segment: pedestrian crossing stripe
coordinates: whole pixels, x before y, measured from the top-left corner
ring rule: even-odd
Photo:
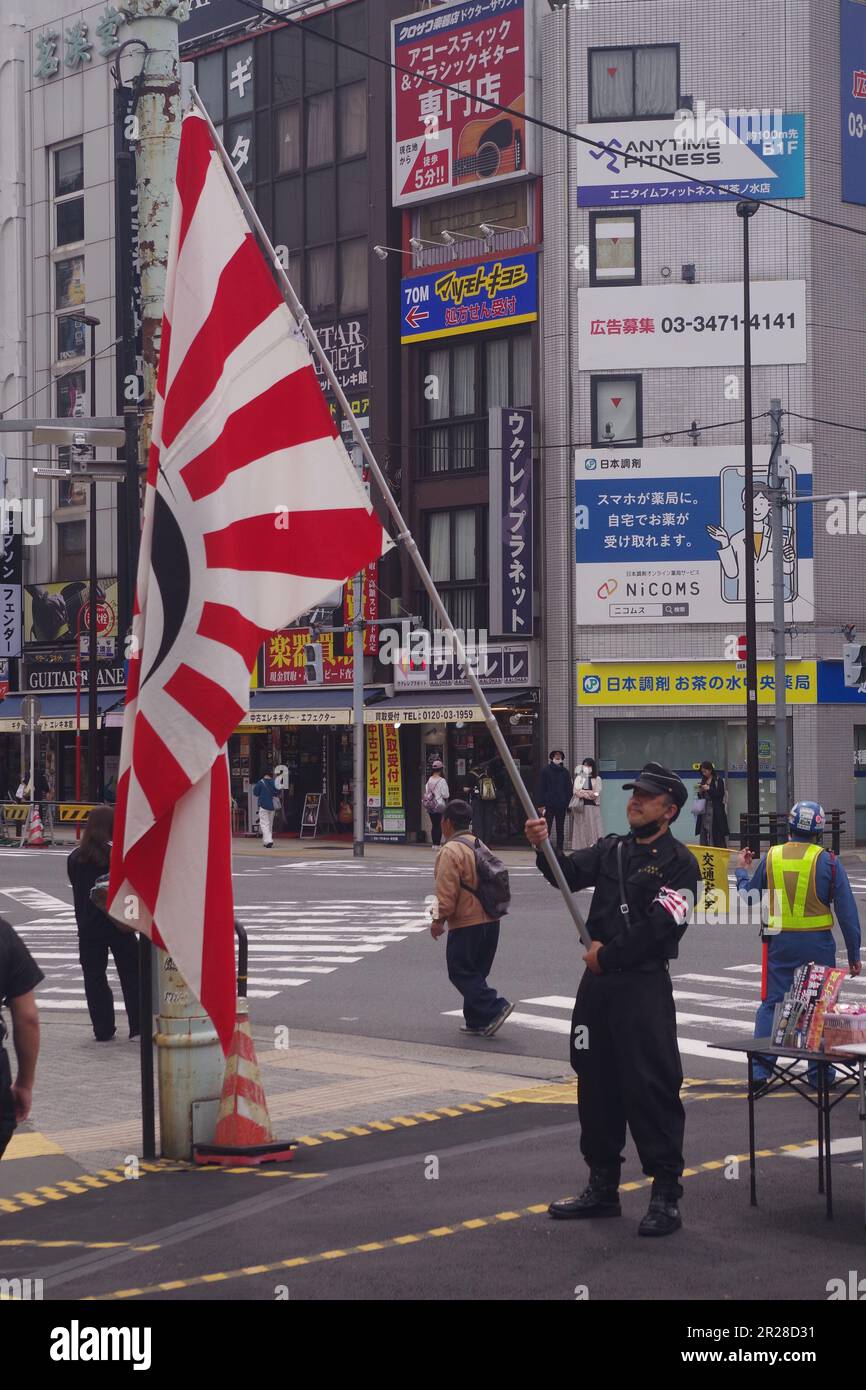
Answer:
[[[266,1263],[198,1275],[187,1278],[84,1296],[83,1301],[123,1301],[168,1292],[205,1286],[215,1282],[224,1282],[341,1260],[361,1255],[414,1246],[428,1241],[437,1240],[547,1214],[547,1202],[423,1230],[308,1255],[294,1256]],[[726,1155],[724,1161],[711,1160],[684,1170],[683,1177],[687,1180],[706,1172],[715,1171],[734,1160],[744,1162],[750,1158],[748,1154]],[[653,1180],[649,1177],[620,1185],[620,1191],[629,1192],[650,1187]],[[761,1150],[760,1157],[781,1156],[790,1151],[791,1145],[782,1148]]]

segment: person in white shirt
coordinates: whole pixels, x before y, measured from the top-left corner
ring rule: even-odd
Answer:
[[[443,774],[443,762],[436,758],[431,765],[431,774],[427,781],[422,799],[422,804],[430,817],[431,825],[431,838],[433,846],[439,848],[442,837],[442,813],[450,798],[449,788]]]

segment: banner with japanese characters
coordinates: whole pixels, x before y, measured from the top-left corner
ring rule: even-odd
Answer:
[[[397,206],[423,201],[484,184],[512,180],[534,171],[534,129],[526,124],[525,115],[534,115],[531,96],[532,0],[469,0],[422,11],[392,22],[392,81],[393,203]]]
[[[309,620],[306,624],[271,634],[263,649],[263,689],[306,686],[305,647],[312,642],[321,643],[324,686],[351,685],[353,680],[353,648],[354,636],[350,631],[337,634],[327,629],[348,627],[353,619],[353,582],[335,593],[335,604],[327,604],[304,616]],[[362,591],[363,617],[371,623],[379,617],[378,562],[374,561],[364,571]],[[378,626],[368,626],[364,633],[364,653],[371,656],[378,651]]]
[[[368,813],[372,810],[380,811],[382,800],[382,773],[380,729],[378,725],[368,725],[366,731],[366,801]]]
[[[705,110],[700,107],[696,113],[684,113],[669,120],[595,122],[577,126],[577,206],[660,206],[681,203],[732,201],[746,196],[751,200],[804,198],[805,194],[805,154],[804,115],[768,109]]]
[[[581,288],[577,294],[579,360],[584,369],[619,371],[641,368],[740,366],[744,356],[743,283],[716,282],[696,285],[687,284]],[[751,282],[750,326],[753,365],[806,363],[806,288],[804,280]]]
[[[20,530],[16,532],[12,514],[7,512],[0,535],[0,657],[13,658],[20,656],[22,644],[22,536]]]
[[[745,662],[640,662],[620,661],[607,663],[579,663],[577,670],[577,701],[579,705],[601,707],[746,705],[746,683]],[[817,663],[813,660],[787,660],[786,665],[786,704],[817,704]],[[773,661],[758,661],[758,703],[771,706],[775,700],[775,675]]]
[[[752,517],[747,524],[744,514],[744,454],[741,445],[645,449],[625,444],[618,450],[576,452],[575,518],[578,625],[726,622],[731,632],[744,631],[746,567],[750,548],[754,557],[757,621],[772,620],[774,549],[781,547],[786,620],[813,622],[813,525],[811,505],[784,505],[782,535],[774,535],[768,481],[770,446],[755,445]],[[812,445],[783,445],[780,463],[786,495],[804,497],[812,494]]]
[[[494,408],[489,411],[489,467],[490,489],[489,522],[489,562],[490,580],[489,621],[491,633],[506,636],[531,636],[533,628],[533,591],[534,587],[532,413],[530,409]]]
[[[401,344],[407,344],[534,321],[538,316],[537,275],[537,258],[534,254],[504,257],[406,278],[401,282]]]

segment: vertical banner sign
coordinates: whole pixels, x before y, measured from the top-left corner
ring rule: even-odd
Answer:
[[[136,172],[137,121],[134,112],[133,88],[121,86],[114,90],[114,131],[116,168],[115,203],[117,238],[116,269],[116,287],[123,349],[117,353],[117,407],[121,414],[125,402],[142,400],[143,394],[142,353],[142,331],[143,319],[138,246],[139,216]]]
[[[702,903],[705,910],[725,914],[730,908],[730,895],[728,877],[728,869],[730,854],[727,849],[715,848],[699,845],[688,844],[687,848],[698,862],[703,891]]]
[[[532,412],[528,409],[493,408],[489,413],[489,452],[490,503],[489,507],[490,631],[497,635],[531,637],[533,629],[533,590],[534,586]]]
[[[22,536],[15,533],[13,516],[6,512],[2,535],[2,550],[0,554],[0,658],[16,658],[21,655],[22,637]]]
[[[374,623],[379,616],[378,593],[378,560],[370,563],[363,572],[362,595],[363,616],[367,622]],[[348,627],[354,620],[354,584],[351,580],[344,588],[343,603],[343,625]],[[364,632],[364,655],[377,655],[379,648],[379,626],[368,626]],[[354,634],[346,633],[345,648],[348,655],[353,652]],[[349,679],[351,680],[351,661]]]
[[[841,0],[840,25],[841,161],[841,199],[846,202],[866,206],[866,2],[862,0]]]
[[[392,22],[392,56],[396,67],[392,77],[393,203],[399,206],[526,175],[533,167],[525,115],[532,114],[529,84],[532,6],[521,0],[477,0],[429,9]],[[435,82],[448,84],[446,88],[431,86]]]
[[[403,798],[401,760],[398,731],[393,724],[383,725],[384,750],[384,769],[385,803],[386,809],[402,808]]]
[[[370,818],[370,812],[376,811],[377,817],[382,803],[382,777],[380,731],[380,725],[368,725],[366,729],[367,741],[367,794],[368,822]]]

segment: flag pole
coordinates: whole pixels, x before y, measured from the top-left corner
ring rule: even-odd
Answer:
[[[538,813],[489,703],[467,659],[465,648],[447,612],[433,580],[380,467],[347,401],[331,365],[277,255],[273,245],[233,165],[195,86],[191,90],[193,103],[207,124],[226,171],[249,221],[267,252],[279,280],[285,300],[317,359],[369,468],[397,530],[397,537],[405,546],[438,618],[454,645],[458,661],[465,670],[467,680],[527,818],[537,819]],[[540,847],[584,945],[589,949],[591,937],[548,837]]]

